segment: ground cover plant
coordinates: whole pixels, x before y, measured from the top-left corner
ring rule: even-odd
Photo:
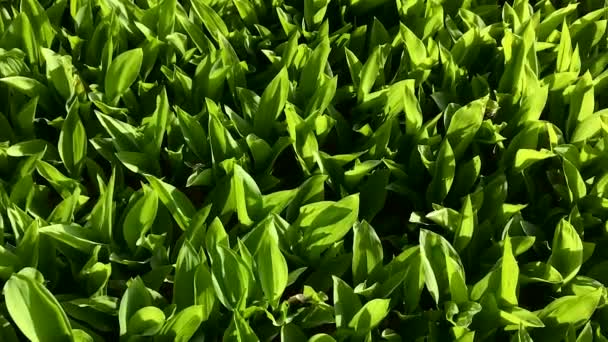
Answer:
[[[0,289],[0,341],[318,341],[560,341],[587,342],[608,341],[608,102],[608,6],[604,0],[511,0],[17,0],[0,2]]]

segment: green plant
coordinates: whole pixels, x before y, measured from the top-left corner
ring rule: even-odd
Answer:
[[[0,2],[0,178],[0,304],[0,341],[330,341],[606,341],[608,334],[608,254],[608,96],[608,4],[603,0],[566,1],[408,0],[22,0]]]

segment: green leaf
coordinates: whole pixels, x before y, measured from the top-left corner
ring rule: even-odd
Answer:
[[[465,280],[464,268],[458,254],[445,238],[435,233],[423,229],[420,233],[420,240],[422,263],[424,270],[426,286],[436,303],[439,304],[448,298],[458,304],[468,301],[468,295]]]
[[[254,7],[249,0],[233,0],[236,8],[244,22],[251,26],[258,24],[259,21]]]
[[[50,47],[55,35],[55,31],[50,22],[44,7],[36,0],[22,0],[20,3],[20,11],[25,14],[30,18],[36,37],[37,42],[44,47]]]
[[[34,125],[36,114],[38,107],[39,97],[37,96],[31,99],[16,113],[11,118],[17,132],[18,132],[25,137],[34,137]]]
[[[209,116],[208,129],[212,159],[216,164],[224,160],[232,158],[240,158],[243,153],[240,146],[219,118],[221,114],[214,103],[211,100],[207,99],[207,106],[209,111],[211,112]]]
[[[577,9],[579,3],[571,3],[566,6],[555,10],[550,13],[545,17],[544,17],[539,26],[539,31],[538,36],[539,40],[544,41],[551,32],[558,27],[560,23],[562,23],[564,18],[571,13]]]
[[[80,119],[78,112],[79,107],[78,102],[73,102],[68,110],[68,114],[62,126],[58,144],[59,146],[59,154],[66,168],[72,177],[77,178],[79,177],[82,167],[86,157],[87,147],[87,137],[85,128]]]
[[[261,97],[257,112],[253,115],[253,125],[255,133],[260,137],[264,139],[269,138],[274,123],[282,112],[288,98],[290,84],[287,69],[283,68],[273,79],[268,85],[264,91]]]
[[[244,261],[235,252],[224,245],[220,244],[215,246],[215,252],[214,256],[211,260],[212,267],[213,283],[220,301],[226,308],[232,311],[236,311],[244,309],[246,305],[246,301],[249,291],[249,285],[251,282],[251,273]]]
[[[178,119],[181,132],[188,147],[195,153],[197,157],[204,161],[209,160],[210,152],[209,147],[209,143],[207,140],[207,135],[200,123],[196,118],[191,116],[180,108],[176,106],[175,110]]]
[[[513,307],[507,310],[509,311],[500,310],[500,318],[507,324],[511,326],[516,329],[521,326],[525,327],[536,328],[540,328],[545,326],[542,322],[537,315],[525,309],[517,307]],[[505,329],[506,330],[511,328],[508,325]]]
[[[75,342],[95,342],[94,338],[85,331],[81,329],[73,329],[72,331],[73,337]]]
[[[569,190],[570,201],[574,203],[586,196],[587,192],[586,188],[586,184],[583,179],[581,175],[574,164],[567,159],[563,157],[563,170],[566,181],[567,186]]]
[[[309,100],[320,86],[323,79],[324,73],[327,64],[327,60],[331,50],[329,39],[323,39],[312,52],[306,62],[301,72],[297,92],[298,99],[303,103]],[[307,4],[312,1],[305,1],[304,4],[306,12]]]
[[[42,275],[32,268],[26,268],[17,273],[13,274],[9,280],[5,283],[3,290],[7,310],[15,323],[26,337],[32,341],[53,341],[58,339],[68,341],[72,340],[72,335],[71,326],[67,316],[56,299],[52,294],[43,284]]]
[[[264,165],[265,163],[270,157],[272,153],[272,149],[268,143],[254,134],[250,134],[246,136],[246,141],[253,156],[253,158],[257,168],[260,169],[257,165]]]
[[[526,169],[535,163],[555,156],[555,154],[551,151],[543,149],[539,151],[530,149],[520,149],[516,151],[513,169],[514,172],[520,172]]]
[[[301,165],[308,174],[315,164],[315,159],[319,151],[319,145],[310,120],[303,120],[297,113],[294,106],[288,102],[285,108],[285,112],[289,135],[290,135],[296,154]]]
[[[289,205],[287,212],[287,219],[291,221],[295,220],[299,213],[300,207],[314,202],[323,201],[324,197],[324,184],[328,177],[325,175],[313,175],[305,180],[299,187],[296,195]]]
[[[220,16],[216,13],[214,9],[209,6],[201,0],[192,0],[191,2],[192,8],[198,17],[206,28],[215,39],[216,41],[220,42],[220,36],[224,37],[229,36],[229,31],[226,25]]]
[[[500,283],[499,283],[496,291],[498,303],[499,305],[512,306],[518,305],[518,288],[519,268],[513,252],[511,238],[507,236],[504,239],[503,253],[500,267]]]
[[[578,336],[576,340],[576,342],[592,342],[593,340],[593,329],[590,323],[591,322],[588,322],[581,331]]]
[[[43,140],[39,139],[30,140],[21,142],[11,146],[6,150],[7,155],[13,157],[17,157],[32,156],[44,152],[46,153],[46,150],[51,148],[50,144]]]
[[[350,328],[354,329],[356,335],[364,335],[373,329],[382,322],[389,312],[389,307],[390,299],[373,299],[364,305],[355,315],[351,320],[348,325]]]
[[[470,194],[465,197],[465,198],[461,208],[460,215],[460,220],[456,229],[454,240],[454,247],[458,252],[462,252],[468,245],[472,239],[474,234],[477,223],[476,214],[473,210],[473,207]]]
[[[154,336],[160,331],[165,321],[165,315],[163,311],[153,306],[146,306],[136,311],[130,318],[128,322],[127,332],[134,335],[149,336]]]
[[[577,274],[580,269],[583,262],[583,246],[582,241],[575,228],[569,222],[561,218],[555,230],[552,245],[552,253],[548,263],[550,265],[560,272],[563,277],[563,282],[566,283],[573,279]]]
[[[571,137],[575,131],[575,127],[579,125],[594,113],[595,109],[594,85],[591,74],[587,71],[579,80],[570,94],[570,104],[566,124],[566,128],[565,133]]]
[[[17,270],[21,267],[21,262],[19,257],[9,250],[3,247],[0,247],[0,255],[1,259],[0,266],[0,277],[2,280],[6,280],[10,278],[14,273]]]
[[[176,314],[168,319],[166,323],[158,333],[157,337],[164,341],[189,342],[204,319],[201,314],[203,308],[200,306],[190,306],[180,311]]]
[[[325,201],[309,204],[300,208],[300,213],[297,219],[288,229],[294,234],[301,235],[301,242],[298,244],[305,250],[307,255],[313,259],[318,259],[321,253],[331,246],[335,242],[339,241],[345,236],[355,223],[358,215],[359,205],[359,194],[348,196],[337,202],[333,202]]]
[[[540,81],[531,67],[527,66],[525,70],[526,83],[526,87],[523,92],[518,115],[510,124],[516,127],[521,125],[526,122],[539,120],[544,110],[548,105],[549,86]]]
[[[254,342],[259,341],[259,339],[248,323],[239,312],[234,312],[230,325],[224,334],[223,341],[230,342]]]
[[[102,193],[92,210],[87,224],[94,231],[96,231],[97,235],[101,238],[103,242],[107,243],[112,242],[114,218],[114,193],[116,174],[115,169],[113,169],[112,174],[105,189]]]
[[[100,244],[100,243],[96,241],[96,235],[92,230],[73,224],[69,225],[63,224],[53,224],[55,225],[45,226],[40,228],[38,233],[49,237],[68,246],[76,249],[86,254],[90,254],[96,246]]]
[[[381,242],[373,227],[365,221],[360,222],[362,223],[355,223],[353,230],[354,234],[353,245],[353,260],[352,265],[353,279],[355,284],[360,284],[365,280],[382,265],[383,257],[383,251]]]
[[[213,260],[213,256],[215,252],[216,246],[223,245],[229,247],[229,243],[228,236],[221,221],[217,217],[209,224],[205,240],[205,245],[210,255],[211,260]]]
[[[349,324],[362,307],[361,301],[350,286],[338,277],[332,275],[333,283],[333,292],[335,315],[335,321],[337,329],[343,328],[347,328]]]
[[[77,280],[82,283],[82,287],[86,293],[91,295],[92,297],[105,295],[107,292],[108,282],[112,271],[112,267],[110,263],[103,264],[104,253],[99,254],[103,247],[98,244],[93,250],[86,264],[83,266],[78,275]]]
[[[552,266],[539,261],[540,262],[534,262],[522,265],[520,269],[522,281],[527,282],[540,282],[554,284],[559,284],[563,282],[563,279],[560,273]]]
[[[456,160],[459,160],[473,140],[482,123],[488,98],[485,97],[474,101],[458,109],[453,115],[446,133],[446,136],[450,143]]]
[[[139,142],[141,133],[137,131],[135,127],[127,123],[122,122],[100,112],[94,111],[101,125],[112,139],[112,143],[117,151],[139,151]]]
[[[473,321],[474,316],[482,310],[482,308],[480,304],[476,302],[470,302],[464,303],[458,306],[453,302],[446,302],[445,307],[446,319],[456,327],[461,327],[466,328],[470,326]]]
[[[349,69],[352,82],[354,86],[358,86],[360,83],[360,78],[361,70],[363,65],[357,57],[352,51],[345,47],[345,53],[347,64]]]
[[[146,178],[158,197],[171,214],[182,230],[186,231],[190,224],[191,219],[195,215],[196,210],[188,197],[178,190],[177,188],[170,184],[162,181],[154,176],[147,175]]]
[[[38,221],[32,221],[32,223],[26,228],[25,233],[21,239],[15,251],[21,262],[24,266],[36,268],[38,266],[40,251],[39,247],[40,241],[39,225]]]
[[[156,155],[160,154],[162,144],[165,134],[166,127],[169,119],[170,110],[169,107],[169,99],[168,99],[166,90],[164,87],[156,99],[156,108],[153,114],[149,117],[145,118],[142,122],[144,125],[143,134],[147,142],[145,150],[150,153]]]
[[[523,324],[519,326],[518,331],[516,334],[512,335],[511,342],[533,342],[533,341],[529,334],[526,330]]]
[[[556,72],[564,72],[569,71],[570,63],[571,58],[573,50],[570,36],[570,32],[567,24],[564,19],[562,26],[561,34],[560,39],[557,56]]]
[[[219,307],[219,303],[215,291],[211,273],[205,261],[201,261],[195,273],[195,303],[202,306],[202,319],[205,321],[213,317],[212,315],[215,314]]]
[[[334,338],[327,334],[321,333],[311,336],[308,340],[308,342],[336,342],[336,340]]]
[[[424,217],[430,220],[444,228],[450,231],[455,231],[461,219],[459,212],[450,208],[444,208],[436,204],[435,209]]]
[[[124,94],[130,87],[136,79],[140,71],[143,60],[143,50],[140,48],[135,49],[124,52],[115,58],[109,66],[105,76],[104,85],[105,93],[106,97],[110,103],[115,103],[116,99]]]
[[[411,136],[415,136],[418,132],[422,126],[423,122],[423,117],[421,107],[418,99],[415,92],[415,80],[405,80],[404,87],[403,103],[404,108],[406,125],[405,129],[407,134]]]
[[[268,229],[266,229],[260,241],[255,253],[255,260],[257,267],[259,280],[263,291],[266,297],[274,307],[278,307],[279,301],[287,285],[288,279],[288,267],[285,258],[279,249],[278,240],[272,237]]]
[[[157,215],[158,201],[158,197],[155,192],[149,188],[144,186],[143,194],[128,211],[123,222],[123,235],[128,247],[134,252],[136,251],[138,245],[143,242],[144,237],[151,227]]]
[[[425,285],[424,270],[419,246],[408,248],[395,257],[384,267],[381,279],[385,279],[377,292],[379,297],[385,298],[391,295],[400,285],[403,290],[405,306],[407,312],[411,312],[417,307],[420,300],[420,296]]]
[[[604,111],[600,111],[595,113],[584,120],[577,125],[570,140],[572,144],[579,143],[592,138],[599,133],[602,129],[602,123],[605,119],[605,115],[600,113]]]
[[[145,153],[121,151],[114,154],[116,157],[129,171],[143,175],[153,175],[159,173],[159,167],[154,160],[151,160],[150,155]]]
[[[248,226],[253,224],[251,217],[258,216],[255,214],[260,212],[262,205],[262,195],[254,179],[239,165],[234,165],[233,173],[231,183],[231,189],[234,200],[238,218],[241,223]]]
[[[310,29],[314,28],[321,24],[326,13],[328,5],[330,1],[328,0],[304,0],[304,17],[307,27]]]
[[[6,35],[3,36],[3,45],[7,43],[19,48],[27,54],[29,63],[35,65],[39,63],[40,45],[37,41],[36,37],[36,33],[29,16],[25,13],[16,13],[15,17],[6,31]]]
[[[411,65],[415,66],[419,66],[423,64],[427,57],[427,52],[426,48],[421,40],[404,24],[400,24],[400,39],[404,42],[405,46],[405,50],[408,55],[410,59]]]
[[[556,328],[560,326],[572,324],[575,329],[583,326],[595,312],[604,290],[601,288],[583,295],[579,296],[564,296],[556,299],[550,303],[538,313],[538,317],[543,321],[548,328]]]
[[[448,139],[444,139],[438,152],[432,176],[432,180],[427,189],[427,198],[429,202],[439,204],[445,199],[452,185],[455,175],[456,165],[456,161],[454,153]]]
[[[535,33],[535,20],[529,20],[524,27],[521,35],[516,35],[509,30],[505,30],[505,35],[501,42],[504,50],[505,60],[505,70],[501,77],[499,82],[498,91],[502,93],[512,93],[515,99],[519,98],[524,87],[525,71],[526,62],[529,54],[533,47],[536,40]]]
[[[344,173],[344,181],[345,185],[349,188],[353,188],[359,185],[364,177],[371,173],[372,170],[382,163],[380,160],[368,160],[360,163],[357,159],[353,168],[349,170]]]
[[[69,56],[60,55],[49,49],[43,48],[42,47],[41,52],[45,60],[46,66],[46,78],[62,97],[64,99],[68,100],[75,90],[76,82],[75,76],[74,78],[72,60]]]
[[[378,79],[383,79],[383,75],[379,74],[384,71],[384,65],[390,51],[390,45],[382,45],[376,47],[362,67],[360,74],[360,83],[357,92],[357,98],[358,102],[362,102],[372,89]]]
[[[179,311],[195,304],[196,289],[195,286],[195,274],[199,265],[201,263],[201,259],[190,242],[186,240],[180,249],[175,266],[175,274],[173,292],[173,301],[176,305],[176,310]]]
[[[48,110],[51,109],[51,102],[49,89],[46,86],[35,79],[22,76],[12,76],[8,77],[0,78],[0,83],[5,84],[11,88],[15,89],[18,92],[26,95],[31,98],[39,97],[39,104]]]
[[[161,0],[158,6],[158,11],[159,11],[157,31],[158,38],[162,40],[166,38],[166,36],[172,33],[174,28],[175,19],[176,13],[176,8],[177,0]]]
[[[125,335],[128,331],[128,324],[130,320],[137,311],[143,308],[151,305],[152,298],[146,287],[141,279],[138,277],[131,281],[121,300],[118,315],[121,336]]]
[[[178,6],[179,10],[175,13],[178,21],[180,25],[186,32],[189,37],[200,52],[209,53],[207,52],[215,51],[215,48],[209,39],[205,34],[202,29],[191,20],[181,6]]]

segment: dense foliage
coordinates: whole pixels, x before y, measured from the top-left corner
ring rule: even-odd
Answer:
[[[608,7],[604,0],[511,0],[22,0],[0,1],[0,288],[0,341],[317,341],[577,341],[608,341],[608,158]]]

